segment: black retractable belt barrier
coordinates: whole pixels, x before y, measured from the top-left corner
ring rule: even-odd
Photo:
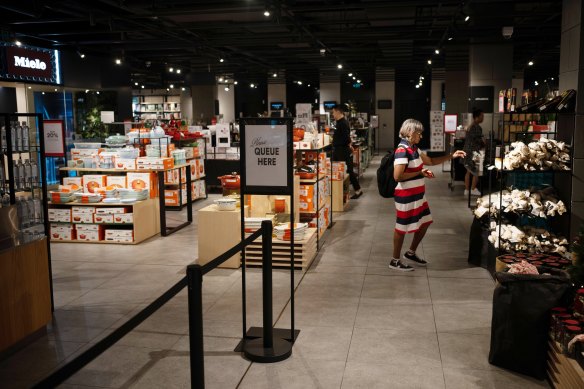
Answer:
[[[254,362],[267,363],[271,363],[281,361],[286,359],[291,355],[293,343],[281,338],[274,338],[273,327],[273,310],[272,287],[272,225],[271,221],[264,220],[262,223],[262,283],[263,305],[263,337],[251,340],[246,340],[243,345],[243,350],[245,357]]]

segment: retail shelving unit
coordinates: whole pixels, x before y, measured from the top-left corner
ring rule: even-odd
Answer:
[[[16,114],[0,114],[0,125],[2,132],[0,155],[0,192],[2,203],[0,210],[0,313],[0,352],[14,346],[36,332],[41,331],[51,321],[52,301],[52,284],[50,250],[47,236],[48,230],[46,201],[47,197],[46,170],[44,146],[44,128],[42,114],[14,113]],[[35,161],[37,171],[33,172],[34,166],[24,173],[25,180],[20,180],[23,171],[18,172],[20,163],[15,163],[16,158],[20,160],[27,158]],[[30,130],[18,130],[10,124],[27,117]],[[25,136],[28,142],[22,142]]]
[[[557,389],[565,389],[580,388],[584,387],[584,371],[577,361],[571,358],[566,357],[561,351],[560,345],[556,342],[550,339],[548,353],[548,362],[547,371],[549,380],[553,387]]]
[[[294,242],[294,268],[299,269],[306,270],[312,263],[317,253],[316,245],[317,237],[316,228],[310,228],[305,232],[304,239],[300,240]],[[272,255],[273,267],[290,268],[290,241],[284,241],[273,237],[272,244]],[[246,248],[246,265],[251,266],[262,266],[262,255],[261,238],[259,238]]]
[[[207,155],[205,138],[199,138],[196,142],[203,142],[203,146],[199,148],[197,145],[192,147],[199,150],[192,158],[186,160],[190,166],[191,176],[191,202],[208,198],[206,179],[206,165]],[[186,186],[186,166],[173,171],[178,173],[172,175],[166,174],[164,182],[165,184],[165,189],[164,193],[166,209],[180,211],[187,205]],[[168,200],[172,197],[172,201]]]
[[[181,109],[180,102],[168,101],[168,96],[153,96],[156,97],[160,97],[162,101],[158,102],[140,102],[134,106],[134,115],[142,120],[155,119],[164,119],[169,120],[173,115],[175,119],[181,119]]]

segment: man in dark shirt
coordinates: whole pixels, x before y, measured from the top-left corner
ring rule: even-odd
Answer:
[[[353,163],[353,158],[352,153],[353,149],[351,144],[350,129],[349,125],[344,115],[344,107],[341,105],[336,105],[332,110],[332,115],[336,122],[336,126],[333,137],[333,161],[341,161],[346,163],[347,170],[350,180],[355,192],[351,199],[358,199],[363,193],[359,184],[358,175],[354,172]]]

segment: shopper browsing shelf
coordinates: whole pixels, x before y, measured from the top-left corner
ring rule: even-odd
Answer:
[[[347,172],[355,192],[351,199],[358,199],[363,193],[359,184],[358,175],[354,172],[353,163],[353,158],[352,154],[353,150],[350,134],[350,128],[344,114],[344,107],[341,105],[336,105],[332,110],[332,115],[336,122],[336,126],[333,137],[333,161],[341,161],[346,163]]]
[[[474,153],[480,151],[485,145],[482,129],[480,125],[484,119],[483,111],[479,109],[475,109],[473,112],[473,123],[467,130],[464,146],[464,150],[466,154],[464,161],[464,165],[467,171],[465,177],[465,190],[464,195],[467,196],[470,190],[471,194],[477,196],[481,195],[477,188],[478,178],[478,167],[476,162]]]
[[[394,169],[394,178],[397,182],[394,197],[396,209],[396,222],[393,241],[393,257],[389,265],[390,269],[402,271],[414,271],[413,267],[400,261],[405,234],[410,233],[415,233],[409,249],[404,255],[405,258],[423,266],[427,264],[425,260],[417,256],[416,251],[432,221],[432,217],[425,196],[425,178],[434,178],[434,174],[429,170],[424,168],[425,164],[431,166],[440,164],[447,160],[466,156],[465,152],[460,150],[446,156],[430,158],[418,149],[418,144],[422,138],[423,128],[422,123],[414,119],[407,119],[402,125],[399,135],[402,139],[395,152]]]

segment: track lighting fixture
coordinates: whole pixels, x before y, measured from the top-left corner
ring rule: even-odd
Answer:
[[[117,65],[121,65],[122,62],[121,59],[117,58],[116,57],[115,62]]]

